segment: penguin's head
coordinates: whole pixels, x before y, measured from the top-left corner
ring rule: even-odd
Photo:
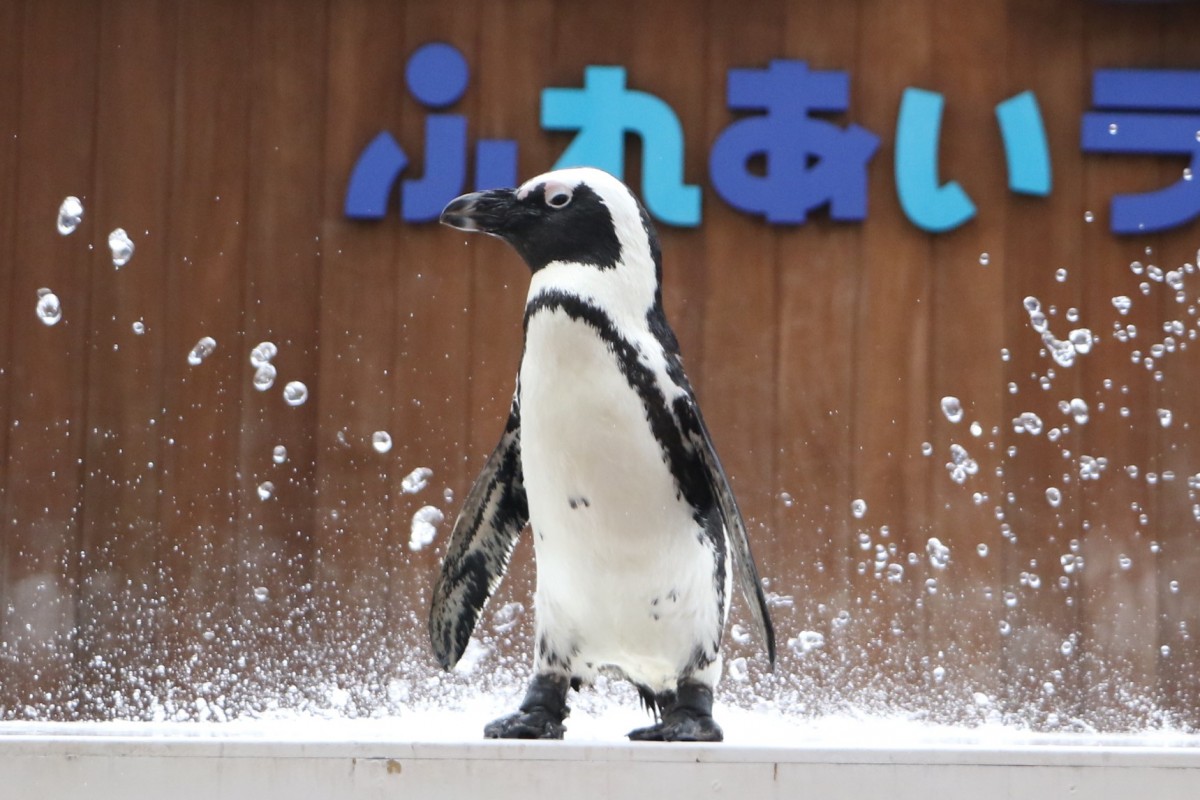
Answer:
[[[653,269],[654,281],[659,281],[661,266],[657,234],[643,206],[623,182],[605,172],[591,167],[556,170],[535,177],[515,189],[500,189],[466,194],[450,202],[439,217],[442,223],[459,230],[483,232],[505,240],[522,256],[534,274],[554,263],[586,265],[609,270],[623,264],[636,269]]]

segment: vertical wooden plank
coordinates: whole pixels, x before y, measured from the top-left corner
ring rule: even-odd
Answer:
[[[156,638],[166,609],[161,605],[157,553],[162,530],[158,510],[162,415],[161,377],[166,321],[159,307],[166,288],[167,213],[172,117],[160,111],[171,108],[174,89],[175,10],[170,2],[157,2],[134,9],[127,3],[105,2],[100,18],[99,91],[94,196],[85,213],[91,216],[97,244],[89,264],[90,334],[87,363],[84,471],[82,485],[85,513],[82,523],[78,661],[82,691],[80,714],[88,718],[145,714],[151,695]],[[122,227],[135,244],[134,256],[123,268],[114,268],[106,236]]]
[[[777,235],[722,202],[711,191],[705,198],[704,223],[701,238],[705,261],[704,299],[698,395],[708,426],[743,512],[756,557],[767,577],[785,572],[778,564],[786,550],[777,546],[769,527],[778,490],[774,474],[779,450],[775,385],[780,347],[776,327],[780,312],[778,287],[780,280],[779,245]],[[786,15],[784,2],[757,3],[752,13],[727,3],[708,2],[704,70],[707,96],[702,140],[708,147],[735,118],[724,102],[728,68],[762,66],[783,49]],[[791,622],[783,618],[785,608],[774,609],[775,624],[786,630]],[[750,641],[752,652],[761,652],[761,642]],[[786,587],[779,594],[792,594]]]
[[[1186,264],[1196,266],[1200,222],[1194,220],[1159,239],[1157,261],[1165,269],[1184,270],[1184,303],[1177,302],[1174,289],[1165,284],[1154,286],[1162,295],[1162,323],[1179,322],[1188,333],[1168,332],[1161,326],[1147,331],[1142,347],[1173,338],[1178,349],[1158,361],[1165,375],[1156,406],[1171,411],[1171,425],[1157,427],[1159,485],[1153,538],[1161,545],[1154,564],[1148,564],[1147,531],[1137,538],[1135,560],[1137,595],[1133,600],[1141,607],[1140,622],[1145,625],[1149,609],[1158,607],[1157,641],[1148,642],[1143,634],[1133,638],[1142,659],[1149,644],[1157,661],[1157,693],[1169,713],[1192,730],[1200,727],[1200,599],[1200,492],[1195,476],[1200,473],[1200,399],[1192,379],[1200,367],[1200,347],[1197,343],[1197,314],[1200,280],[1195,272],[1186,272]],[[1200,69],[1194,42],[1200,27],[1200,7],[1188,3],[1163,7],[1161,67],[1176,69]],[[1181,179],[1182,160],[1165,160],[1158,170],[1157,186],[1167,186]],[[1146,409],[1141,418],[1144,425],[1152,409]]]
[[[20,202],[17,183],[20,128],[20,99],[22,63],[23,4],[11,3],[0,6],[0,110],[0,168],[0,249],[0,297],[13,297],[16,257],[15,241],[17,212]],[[11,315],[0,327],[0,464],[7,466],[12,380],[11,344],[15,331],[14,326],[30,324],[28,315],[21,322]],[[0,479],[0,633],[5,632],[10,600],[7,564],[15,555],[10,552],[11,531],[7,511],[7,482]],[[0,668],[12,675],[15,656],[7,637],[0,637]],[[15,684],[0,691],[0,717],[9,716],[16,705]]]
[[[314,472],[320,374],[318,368],[319,274],[325,177],[313,166],[324,163],[324,119],[318,112],[326,106],[326,3],[316,0],[299,5],[279,0],[255,2],[253,15],[246,223],[246,262],[243,274],[243,345],[231,361],[241,380],[241,430],[236,488],[239,498],[239,577],[235,598],[245,633],[241,640],[251,674],[273,675],[288,658],[298,634],[295,625],[311,595],[303,589],[311,579]],[[248,352],[263,341],[277,345],[275,385],[264,391],[255,385]],[[283,389],[290,381],[300,381],[308,388],[308,401],[293,407],[283,400]],[[347,433],[353,449],[370,451],[370,431],[352,430]],[[276,465],[273,453],[276,446],[286,447],[288,461]]]
[[[236,477],[246,352],[243,340],[243,279],[246,244],[251,8],[232,0],[225,2],[183,2],[179,7],[170,216],[173,232],[169,249],[166,306],[162,321],[165,351],[163,368],[166,447],[163,462],[160,516],[168,527],[163,554],[166,599],[172,610],[164,636],[169,680],[209,701],[227,692],[236,676],[227,667],[240,639],[236,624],[239,500]],[[178,705],[172,692],[167,713],[205,718],[213,712],[200,703]],[[214,338],[217,350],[198,364],[189,363],[188,354],[202,337]]]
[[[401,467],[392,478],[393,517],[400,527],[405,545],[413,515],[427,504],[445,513],[444,489],[470,486],[465,462],[469,406],[468,350],[471,271],[469,260],[462,257],[462,240],[432,222],[400,225],[396,265],[396,310],[399,320],[393,373],[393,431],[399,432],[396,461]],[[406,8],[403,52],[407,58],[421,45],[437,40],[453,44],[465,55],[470,75],[479,78],[477,39],[480,27],[477,2],[454,5],[412,4]],[[437,569],[437,553],[431,546],[415,551],[405,546],[399,551],[403,566],[393,574],[391,602],[399,608],[427,609],[431,577]],[[408,95],[398,135],[412,162],[405,175],[416,178],[424,174],[426,117],[439,112],[424,107]],[[401,482],[408,470],[422,465],[434,471],[428,489],[414,495],[402,491]],[[447,112],[465,114],[470,120],[478,95],[469,85],[465,97]],[[441,525],[444,537],[450,519]]]
[[[1079,278],[1083,287],[1083,321],[1097,325],[1105,337],[1093,358],[1082,359],[1082,393],[1093,413],[1081,431],[1080,456],[1107,457],[1109,466],[1099,479],[1082,482],[1081,533],[1085,566],[1080,575],[1083,641],[1079,657],[1088,703],[1117,710],[1128,696],[1145,696],[1156,687],[1157,631],[1145,622],[1156,614],[1155,557],[1147,542],[1139,545],[1140,513],[1154,514],[1150,475],[1158,471],[1157,409],[1160,388],[1149,371],[1129,358],[1133,349],[1147,349],[1162,336],[1162,296],[1167,287],[1156,285],[1157,293],[1146,298],[1134,288],[1143,278],[1130,273],[1131,261],[1157,262],[1144,249],[1155,241],[1147,236],[1119,237],[1109,232],[1108,197],[1133,188],[1139,176],[1153,175],[1157,166],[1151,158],[1111,158],[1093,155],[1085,157],[1085,188],[1088,205],[1097,209],[1097,221],[1087,227]],[[1092,75],[1095,69],[1124,66],[1144,67],[1158,64],[1162,47],[1162,12],[1152,7],[1099,7],[1087,9],[1085,95],[1090,105]],[[1140,332],[1137,341],[1126,345],[1115,339],[1113,326],[1135,324]],[[1134,296],[1133,307],[1128,315],[1120,315],[1112,304],[1113,296]],[[1113,390],[1104,389],[1104,380],[1112,381]],[[1138,472],[1134,478],[1127,469],[1132,465]],[[1121,407],[1131,410],[1123,417]]]
[[[1022,305],[1025,297],[1037,297],[1053,334],[1065,339],[1070,328],[1065,309],[1079,306],[1079,281],[1061,283],[1054,277],[1058,268],[1079,268],[1084,228],[1078,136],[1079,114],[1085,88],[1081,79],[1083,22],[1081,3],[1047,4],[1014,0],[1009,7],[1008,85],[1011,93],[1028,89],[1035,93],[1043,114],[1052,159],[1053,191],[1046,199],[1010,196],[1005,243],[1004,296],[1008,383],[1004,406],[1004,539],[989,544],[989,557],[1002,560],[1005,578],[994,599],[1001,615],[1007,711],[1041,710],[1066,717],[1079,713],[1081,682],[1073,651],[1063,652],[1063,643],[1078,640],[1078,575],[1065,575],[1060,559],[1078,538],[1079,512],[1078,474],[1063,452],[1079,456],[1079,428],[1058,409],[1058,400],[1079,396],[1079,369],[1056,365]],[[1038,415],[1043,431],[1017,430],[1014,420],[1027,413]],[[1046,492],[1052,487],[1062,494],[1058,506],[1049,503]],[[1037,576],[1035,588],[1022,574]]]
[[[15,264],[29,267],[14,271],[8,303],[11,323],[8,457],[5,471],[6,497],[8,609],[0,636],[8,645],[9,666],[5,681],[19,708],[33,701],[52,717],[67,718],[75,714],[71,671],[80,555],[80,460],[82,456],[89,308],[87,275],[98,228],[88,217],[70,238],[58,235],[53,219],[64,196],[78,195],[88,207],[92,196],[98,9],[89,2],[28,3],[23,18],[18,157]],[[62,301],[62,321],[47,328],[33,312],[40,287],[50,288]]]
[[[470,87],[478,111],[469,128],[476,137],[515,139],[519,144],[518,183],[550,169],[560,150],[558,143],[542,132],[539,122],[540,90],[564,79],[555,74],[561,38],[555,36],[555,4],[552,0],[487,2],[480,7],[481,19],[477,68]],[[469,363],[459,366],[469,371],[469,445],[463,482],[454,488],[454,498],[445,508],[448,522],[456,516],[480,466],[495,447],[509,412],[523,344],[522,319],[530,272],[516,253],[502,243],[470,238],[463,249],[469,251],[471,274]],[[504,581],[490,605],[491,610],[526,608],[515,627],[509,623],[493,643],[496,655],[511,664],[527,665],[532,648],[534,571],[532,546],[526,541],[519,542]],[[486,616],[479,626],[485,637],[492,633],[493,620]],[[511,48],[513,41],[544,43],[544,47]],[[446,268],[458,268],[449,260]]]
[[[1003,485],[995,469],[1003,462],[1005,379],[1000,352],[1005,343],[1006,322],[1021,313],[1020,306],[1003,302],[1006,269],[1005,224],[1010,196],[1007,191],[1004,151],[994,112],[995,105],[1013,93],[1006,78],[1006,0],[974,3],[970,13],[958,13],[954,3],[937,0],[932,4],[934,77],[926,88],[943,93],[946,102],[940,140],[942,180],[957,180],[976,204],[976,217],[956,230],[934,237],[932,254],[931,363],[932,392],[925,413],[931,416],[934,454],[928,463],[931,474],[931,528],[911,545],[921,562],[913,566],[912,579],[922,592],[930,627],[923,691],[948,697],[948,713],[979,692],[996,699],[1002,691],[999,617],[1003,543],[995,510],[1003,507]],[[954,445],[965,448],[979,470],[959,485],[943,468]],[[950,564],[940,568],[929,555],[930,536],[949,549]],[[956,397],[962,406],[961,419],[953,422],[940,408],[943,397]],[[979,557],[978,544],[989,547],[989,557]]]
[[[393,409],[400,401],[393,373],[400,348],[396,274],[405,256],[400,247],[399,188],[392,193],[386,218],[376,222],[347,221],[342,210],[348,178],[361,150],[381,130],[397,135],[409,101],[404,81],[406,50],[402,9],[387,0],[330,6],[327,63],[328,87],[324,112],[325,141],[319,337],[316,436],[316,507],[314,523],[314,638],[324,646],[317,656],[335,672],[346,667],[350,647],[361,649],[364,662],[385,638],[386,609],[397,607],[388,594],[389,576],[404,545],[405,521],[394,514],[393,479],[406,468],[400,454],[407,432],[393,426]],[[337,434],[345,429],[369,437],[374,430],[388,431],[396,445],[385,455],[362,449],[363,439],[356,439],[357,448],[343,445]],[[404,144],[410,160],[419,157]],[[414,634],[404,641],[424,640]]]
[[[826,648],[812,651],[793,667],[808,680],[816,681],[822,698],[835,694],[845,685],[844,662],[834,654],[841,651],[839,615],[850,611],[848,543],[854,541],[851,483],[853,457],[851,408],[855,340],[858,335],[855,314],[862,278],[862,224],[832,222],[818,211],[802,226],[778,231],[778,373],[776,389],[778,459],[775,467],[773,528],[757,549],[763,551],[766,573],[775,576],[777,592],[795,597],[794,612],[782,607],[775,611],[782,653],[791,656],[784,646],[802,630],[814,630],[825,636]],[[838,70],[850,73],[850,110],[834,119],[839,126],[859,122],[863,109],[860,91],[866,77],[857,69],[861,4],[844,4],[832,18],[826,5],[812,0],[793,0],[788,3],[783,56],[806,61],[811,70]]]
[[[848,544],[854,602],[846,635],[855,642],[868,682],[897,679],[892,691],[903,698],[919,675],[924,622],[914,605],[919,590],[909,582],[889,583],[883,564],[903,566],[909,552],[921,554],[928,537],[930,462],[920,457],[920,443],[929,440],[934,401],[930,389],[932,254],[930,238],[907,220],[900,209],[893,176],[896,121],[903,91],[907,86],[930,87],[932,50],[932,9],[928,1],[880,2],[871,0],[861,5],[859,71],[873,78],[858,96],[859,123],[881,137],[879,153],[871,164],[872,214],[862,231],[863,278],[854,321],[860,331],[856,341],[853,393],[854,495],[867,503],[869,517],[864,517],[859,534],[867,535],[863,547]],[[945,453],[935,453],[934,464],[948,460]]]

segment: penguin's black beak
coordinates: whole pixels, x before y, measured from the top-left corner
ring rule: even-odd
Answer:
[[[511,189],[497,189],[493,190],[465,194],[451,201],[442,212],[439,219],[441,223],[461,231],[477,231],[499,236],[505,227],[515,200],[515,192]]]

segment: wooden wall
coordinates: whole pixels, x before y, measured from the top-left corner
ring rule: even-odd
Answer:
[[[1071,0],[754,0],[744,3],[328,0],[11,0],[0,4],[0,529],[0,718],[219,718],[286,705],[368,714],[470,686],[510,688],[527,661],[532,563],[526,544],[484,625],[490,649],[474,677],[438,679],[423,633],[428,590],[456,506],[499,433],[515,374],[527,271],[503,246],[430,225],[349,222],[340,213],[348,174],[362,146],[384,129],[419,159],[425,111],[404,90],[404,60],[422,43],[444,39],[465,52],[471,88],[453,111],[468,115],[471,136],[518,139],[522,177],[548,169],[570,138],[538,128],[539,90],[580,84],[586,64],[624,64],[632,85],[669,101],[687,131],[686,178],[705,187],[702,227],[663,230],[667,306],[720,451],[751,522],[758,562],[774,593],[783,660],[770,676],[751,645],[731,643],[727,658],[750,657],[750,684],[727,680],[727,697],[752,697],[809,715],[855,704],[959,722],[1005,717],[1048,729],[1200,723],[1200,530],[1188,477],[1200,472],[1196,272],[1189,265],[1182,294],[1129,268],[1133,261],[1171,271],[1196,260],[1197,222],[1163,235],[1121,238],[1108,233],[1108,198],[1177,181],[1185,160],[1082,155],[1078,136],[1094,69],[1118,66],[1200,68],[1200,7],[1192,3],[1122,5]],[[864,223],[773,227],[724,205],[708,182],[707,152],[733,117],[724,104],[725,72],[781,56],[851,73],[851,109],[837,121],[860,123],[883,139],[869,170],[870,215]],[[975,199],[979,216],[951,234],[924,234],[900,212],[892,173],[897,107],[908,85],[946,95],[939,167]],[[1054,187],[1047,199],[1009,193],[994,104],[1028,88],[1037,94],[1050,140]],[[1085,325],[1098,336],[1092,352],[1067,369],[1048,358],[1021,302],[1038,297],[1056,334]],[[446,512],[435,547],[409,549],[410,518],[425,504]],[[256,391],[247,355],[260,340],[279,345],[275,388]],[[65,195],[81,196],[86,214],[76,234],[59,236],[53,216]],[[127,229],[137,253],[119,272],[108,260],[107,233]],[[980,469],[960,486],[947,472],[952,444],[964,445]],[[40,286],[61,297],[63,321],[45,327],[33,313]],[[428,489],[406,494],[401,480],[422,465],[434,471]],[[202,335],[216,339],[216,353],[196,367],[185,356]],[[1045,421],[1040,437],[1014,431],[1012,420],[1027,411]],[[308,385],[308,402],[290,408],[280,391],[292,379]],[[931,536],[950,548],[950,564],[937,570],[926,555]],[[951,424],[939,407],[945,395],[961,398],[965,419]],[[1080,480],[1082,456],[1108,459],[1097,480]],[[1090,406],[1085,425],[1058,410],[1074,397]],[[381,455],[369,440],[388,430],[395,446]],[[1127,318],[1112,307],[1115,294],[1134,298]],[[1136,325],[1137,339],[1118,341],[1116,325]],[[1151,356],[1170,334],[1175,350]]]

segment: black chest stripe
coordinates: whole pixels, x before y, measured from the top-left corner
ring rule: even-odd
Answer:
[[[634,389],[642,403],[653,434],[662,449],[663,457],[675,481],[679,493],[696,511],[698,518],[707,514],[713,504],[711,489],[704,477],[704,466],[698,455],[686,440],[678,421],[667,404],[666,398],[651,369],[641,361],[635,347],[622,337],[606,313],[576,296],[557,291],[546,291],[527,303],[525,314],[526,332],[531,318],[542,311],[561,310],[572,319],[589,325],[614,353],[623,376]]]

